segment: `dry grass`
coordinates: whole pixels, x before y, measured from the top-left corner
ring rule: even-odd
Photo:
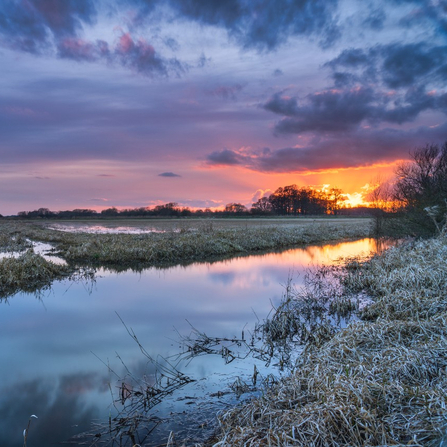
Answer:
[[[272,226],[255,224],[228,228],[216,226],[208,221],[199,222],[188,228],[184,227],[179,231],[170,231],[163,233],[129,234],[105,234],[69,233],[50,229],[30,223],[10,222],[0,224],[0,233],[12,235],[17,234],[37,241],[48,242],[54,246],[60,256],[70,263],[79,263],[108,266],[119,269],[131,267],[138,268],[153,266],[162,266],[223,259],[234,256],[243,255],[337,240],[359,239],[370,235],[370,221],[356,219],[355,224],[347,219],[332,220],[303,224],[298,221],[297,225]]]
[[[447,397],[447,238],[443,235],[437,239],[419,242],[392,249],[363,264],[352,260],[342,280],[347,292],[366,290],[376,302],[361,314],[367,321],[359,321],[338,332],[321,344],[310,341],[300,358],[292,375],[266,391],[263,396],[220,416],[221,432],[216,446],[279,446],[301,445],[312,446],[357,446],[428,445],[439,446],[447,431],[446,401]]]
[[[72,273],[72,269],[68,268],[67,266],[55,264],[46,260],[41,256],[30,250],[18,257],[6,257],[0,260],[0,299],[22,292],[30,293],[50,287],[54,280],[61,279],[68,276]]]

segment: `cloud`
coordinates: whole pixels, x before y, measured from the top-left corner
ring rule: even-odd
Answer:
[[[375,99],[373,90],[369,88],[357,88],[346,91],[334,90],[328,90],[308,95],[303,102],[296,98],[286,97],[276,94],[264,105],[265,109],[287,117],[282,119],[274,129],[279,133],[300,133],[308,131],[345,131],[351,129],[359,124],[366,118],[372,114],[372,104]]]
[[[213,152],[207,156],[207,162],[209,165],[222,166],[231,166],[240,165],[244,163],[245,158],[238,153],[232,150],[226,149],[221,150]]]
[[[235,84],[231,86],[221,86],[217,87],[209,92],[209,94],[225,99],[236,99],[236,94],[242,90],[243,86],[239,84]]]
[[[180,75],[186,72],[188,68],[187,64],[183,64],[175,58],[167,59],[160,57],[152,45],[143,38],[135,40],[129,32],[125,33],[123,32],[119,38],[115,46],[111,48],[108,43],[102,40],[98,40],[94,42],[87,41],[80,38],[65,38],[59,41],[57,45],[58,57],[70,59],[80,62],[94,62],[101,61],[110,64],[117,64],[147,76],[167,76],[170,74]]]
[[[372,11],[371,11],[367,17],[368,18],[364,19],[363,24],[364,25],[370,28],[375,31],[379,31],[383,29],[385,20],[386,20],[386,16],[385,12],[381,9],[376,9]]]
[[[110,58],[110,51],[107,42],[96,40],[96,44],[79,38],[71,38],[66,38],[60,41],[57,48],[59,57],[80,61],[84,61],[91,62],[99,60],[101,58]]]
[[[100,412],[97,407],[86,403],[84,396],[87,391],[106,391],[104,386],[107,382],[107,377],[100,377],[94,374],[79,373],[71,375],[61,376],[58,381],[44,380],[34,380],[15,384],[16,388],[21,390],[20,395],[14,396],[2,389],[4,398],[0,401],[0,409],[2,416],[0,420],[0,445],[9,445],[12,439],[17,439],[26,427],[31,414],[37,414],[38,419],[33,419],[30,426],[30,437],[34,445],[51,445],[66,441],[69,436],[78,434],[82,430],[90,430],[92,420],[98,417]],[[70,415],[70,417],[61,417],[61,415]]]
[[[260,189],[258,189],[254,194],[251,199],[251,202],[254,203],[256,202],[263,197],[269,197],[273,192],[272,190],[268,189],[264,190]]]
[[[239,165],[251,170],[261,172],[275,172],[279,173],[292,172],[321,171],[325,170],[351,168],[362,166],[370,166],[378,163],[391,162],[395,160],[408,158],[408,153],[416,147],[423,146],[427,141],[444,142],[447,129],[447,123],[433,128],[427,127],[420,127],[412,131],[397,130],[392,128],[380,129],[360,129],[347,133],[339,133],[331,134],[325,138],[316,138],[307,145],[302,147],[288,147],[276,150],[264,149],[260,151],[246,151],[243,155],[227,149],[210,154],[207,159],[208,165],[225,166]]]
[[[345,50],[337,57],[325,64],[337,73],[336,69],[343,68],[350,70],[357,70],[356,76],[350,78],[351,80],[367,82],[376,80],[391,88],[398,88],[411,86],[419,82],[434,82],[447,80],[447,46],[440,46],[430,45],[424,42],[420,43],[379,45],[365,50],[363,49],[353,48]]]
[[[268,50],[273,50],[286,41],[291,36],[316,36],[324,46],[334,43],[340,34],[335,13],[338,5],[338,0],[279,0],[268,2],[261,0],[234,0],[218,1],[196,0],[171,0],[163,4],[169,4],[174,15],[179,19],[192,21],[200,24],[218,27],[225,29],[231,38],[244,48],[253,48],[261,51]],[[144,16],[149,20],[154,11],[154,5],[162,4],[162,1],[132,0],[128,2],[139,8],[138,21]]]
[[[165,173],[158,174],[158,176],[165,177],[170,177],[168,178],[177,177],[181,177],[181,175],[176,174],[172,172],[163,172]]]
[[[54,0],[3,0],[0,4],[0,37],[3,44],[11,48],[36,54],[41,53],[50,47],[53,40],[68,37],[74,37],[84,24],[94,24],[96,17],[96,11],[93,0],[66,0],[62,1]]]
[[[166,62],[164,61],[157,55],[153,46],[143,39],[135,41],[129,33],[123,33],[119,39],[119,41],[115,49],[115,56],[123,66],[127,66],[141,73],[148,74],[152,74],[155,72],[162,75],[167,75],[168,68]]]
[[[102,62],[118,64],[148,76],[173,74],[177,76],[184,73],[188,69],[187,65],[182,63],[175,58],[166,59],[160,56],[149,42],[142,38],[135,40],[129,32],[123,32],[114,46],[101,39],[92,41],[85,39],[80,35],[85,25],[91,25],[95,22],[97,13],[94,0],[6,0],[0,3],[0,45],[13,49],[38,54],[55,54],[60,58],[69,59],[81,62]],[[177,43],[173,38],[165,40],[165,44],[174,49]]]
[[[332,70],[333,87],[312,93],[302,98],[286,95],[282,92],[277,92],[263,105],[263,109],[282,116],[281,120],[277,122],[274,129],[277,134],[312,132],[344,132],[353,130],[364,123],[375,126],[385,123],[403,124],[414,120],[423,112],[430,110],[447,113],[446,101],[447,97],[443,87],[447,81],[447,46],[431,46],[425,43],[403,44],[380,45],[367,49],[352,48],[343,51],[335,58],[324,65]]]
[[[93,199],[89,199],[89,201],[94,202],[108,202],[109,200],[110,199],[102,198],[91,198]]]
[[[402,45],[396,44],[382,47],[380,52],[383,59],[382,70],[383,78],[386,84],[392,88],[397,88],[411,85],[428,75],[438,77],[439,67],[446,67],[447,53],[447,46],[428,48],[424,43]],[[442,76],[446,80],[447,78]]]
[[[412,4],[416,6],[413,10],[400,20],[400,24],[405,27],[411,27],[415,25],[423,26],[425,30],[428,25],[434,26],[436,34],[447,34],[447,5],[445,0],[434,1],[418,0],[393,0],[393,3],[400,5],[401,4]]]
[[[280,69],[275,69],[273,73],[273,76],[277,77],[285,75],[284,74],[284,72]]]

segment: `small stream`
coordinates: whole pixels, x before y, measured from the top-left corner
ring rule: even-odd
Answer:
[[[131,329],[150,356],[163,365],[166,360],[194,381],[180,388],[151,411],[158,427],[144,445],[165,445],[170,432],[174,431],[179,439],[199,440],[207,438],[215,428],[215,414],[252,395],[248,393],[233,393],[232,387],[237,380],[251,381],[255,365],[261,379],[270,374],[282,374],[273,361],[267,369],[264,363],[251,357],[226,364],[222,356],[202,356],[180,363],[177,356],[181,349],[180,337],[189,335],[194,328],[213,337],[240,338],[243,329],[247,335],[256,323],[266,318],[272,308],[280,303],[289,277],[297,285],[301,284],[307,267],[332,262],[341,257],[365,255],[377,249],[373,239],[288,250],[283,252],[237,258],[220,262],[195,264],[164,269],[151,268],[139,273],[128,271],[121,273],[100,269],[94,282],[57,282],[42,296],[17,294],[0,305],[0,445],[23,445],[23,433],[31,414],[38,417],[31,420],[27,442],[28,447],[46,447],[52,445],[89,445],[83,433],[95,434],[116,413],[111,401],[119,396],[117,377],[152,377],[155,368],[126,330]]]

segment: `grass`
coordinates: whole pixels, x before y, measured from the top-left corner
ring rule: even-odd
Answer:
[[[0,234],[5,234],[15,238],[22,237],[52,244],[59,255],[71,264],[81,264],[97,266],[109,266],[117,269],[130,268],[143,268],[153,266],[164,266],[216,260],[231,257],[337,240],[359,239],[370,235],[370,219],[341,219],[313,221],[309,219],[304,223],[297,218],[295,226],[290,219],[285,219],[287,225],[276,225],[276,219],[270,225],[266,225],[266,220],[262,220],[262,225],[258,225],[254,219],[242,226],[239,221],[234,227],[228,224],[229,220],[224,224],[213,221],[195,221],[191,224],[185,224],[176,231],[168,231],[161,233],[129,234],[110,234],[72,233],[49,229],[44,226],[31,223],[9,222],[0,224]]]
[[[65,278],[72,273],[72,269],[67,266],[55,264],[46,260],[41,256],[35,253],[30,249],[18,257],[6,257],[0,260],[0,299],[8,297],[20,292],[30,293],[50,287],[54,280]]]
[[[328,331],[323,339],[312,336],[290,376],[265,391],[264,395],[232,410],[220,416],[220,434],[215,446],[278,446],[295,445],[318,446],[440,445],[447,432],[447,263],[447,236],[443,235],[435,239],[420,241],[394,248],[364,263],[352,259],[339,276],[346,297],[365,290],[375,302],[360,312],[360,320],[337,332]],[[294,298],[299,301],[303,298],[302,294]]]

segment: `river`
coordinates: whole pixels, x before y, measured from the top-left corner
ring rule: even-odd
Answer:
[[[165,358],[174,363],[181,348],[180,337],[191,333],[192,327],[213,337],[241,337],[242,329],[248,334],[256,321],[263,320],[282,299],[285,285],[291,276],[295,285],[301,284],[307,267],[330,263],[341,257],[366,254],[375,249],[375,240],[366,239],[358,241],[324,245],[210,263],[198,263],[184,267],[117,273],[98,269],[96,280],[90,283],[61,281],[38,296],[31,294],[18,294],[0,304],[0,445],[23,445],[23,431],[31,418],[27,441],[29,447],[41,447],[60,444],[71,439],[72,445],[81,445],[81,438],[72,438],[87,431],[94,433],[115,411],[110,402],[117,397],[116,376],[150,377],[155,366],[142,354],[138,345],[126,331],[132,329],[149,355],[163,363]],[[226,366],[222,356],[201,356],[176,366],[193,381],[152,410],[154,415],[163,421],[145,445],[160,445],[173,430],[184,436],[206,436],[215,422],[215,413],[245,397],[228,393],[230,385],[239,377],[250,378],[256,364],[261,374],[280,372],[271,365],[269,370],[255,359],[237,360]]]

